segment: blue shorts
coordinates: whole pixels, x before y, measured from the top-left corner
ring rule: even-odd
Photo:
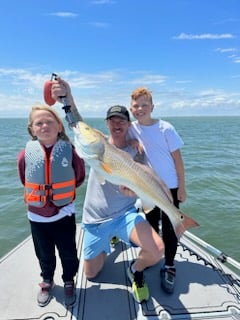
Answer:
[[[130,240],[130,236],[133,229],[139,222],[145,221],[144,217],[137,213],[135,208],[130,210],[121,216],[105,222],[97,224],[83,224],[82,226],[85,232],[84,235],[84,260],[90,260],[94,258],[103,252],[109,254],[111,249],[110,244],[110,240],[115,236],[122,240],[127,244],[132,246],[134,245]]]

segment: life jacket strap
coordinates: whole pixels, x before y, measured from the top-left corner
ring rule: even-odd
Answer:
[[[56,189],[63,188],[71,186],[75,186],[76,184],[76,183],[75,179],[73,179],[65,182],[53,183],[52,185],[52,189]]]
[[[31,183],[26,181],[25,183],[25,187],[28,188],[30,188],[34,190],[34,191],[38,191],[39,189],[39,191],[48,190],[52,189],[52,185],[50,184],[41,184]]]
[[[75,192],[73,191],[69,191],[71,192],[61,193],[63,194],[52,195],[52,199],[53,201],[58,200],[60,200],[66,198],[72,198],[73,201],[75,194]]]

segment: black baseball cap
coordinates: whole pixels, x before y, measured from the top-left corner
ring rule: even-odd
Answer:
[[[114,105],[116,106],[113,106],[108,109],[106,119],[108,119],[114,116],[117,116],[122,118],[128,121],[130,121],[130,116],[128,111],[126,107],[118,105]]]

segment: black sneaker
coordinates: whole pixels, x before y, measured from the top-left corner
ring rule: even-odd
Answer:
[[[46,306],[51,300],[52,299],[52,295],[51,293],[52,289],[54,286],[54,282],[49,280],[44,280],[43,282],[39,284],[40,288],[41,288],[39,292],[38,291],[37,299],[38,305],[42,307]]]
[[[171,267],[169,268],[163,267],[160,272],[161,278],[161,286],[164,291],[169,294],[173,293],[175,285],[176,270],[175,267]]]
[[[74,281],[66,281],[64,285],[64,300],[65,306],[69,307],[74,305],[76,300],[76,291]]]

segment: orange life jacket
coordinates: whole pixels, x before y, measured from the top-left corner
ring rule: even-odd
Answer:
[[[75,172],[72,166],[72,147],[71,143],[62,140],[58,140],[53,147],[49,159],[47,157],[44,147],[36,140],[34,141],[30,141],[26,144],[25,153],[25,179],[24,198],[26,203],[31,206],[42,207],[49,201],[53,202],[57,206],[63,206],[72,202],[75,196],[76,190]]]

